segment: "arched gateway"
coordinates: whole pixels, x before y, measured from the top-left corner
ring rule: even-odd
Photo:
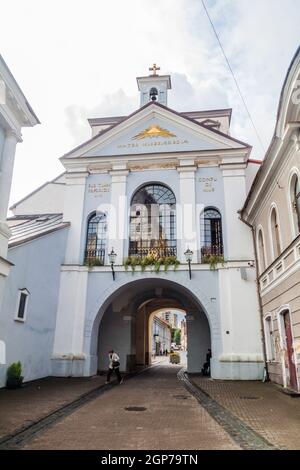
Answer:
[[[200,372],[205,360],[207,349],[211,348],[214,355],[218,356],[221,350],[218,315],[215,305],[199,288],[196,283],[181,280],[180,284],[170,279],[172,273],[156,275],[149,273],[139,274],[138,279],[125,282],[121,278],[114,286],[99,295],[98,308],[93,308],[90,312],[85,325],[85,347],[86,357],[90,357],[89,368],[86,372],[87,376],[94,374],[99,370],[104,370],[107,366],[107,351],[111,348],[117,349],[121,359],[121,369],[126,370],[131,370],[137,365],[145,365],[150,363],[149,348],[149,319],[153,312],[165,308],[179,309],[186,312],[188,345],[188,371],[193,372]],[[214,373],[212,360],[212,376]]]
[[[107,366],[107,351],[111,348],[116,349],[121,359],[121,369],[129,371],[134,369],[136,365],[147,365],[151,363],[151,353],[149,345],[149,337],[151,333],[149,329],[151,315],[160,309],[179,309],[186,312],[187,320],[188,356],[188,371],[193,372],[200,372],[206,357],[207,349],[211,347],[211,339],[209,321],[206,311],[195,294],[185,287],[169,280],[148,278],[133,281],[124,285],[115,291],[100,310],[96,318],[92,332],[91,354],[97,356],[97,370],[105,370]]]

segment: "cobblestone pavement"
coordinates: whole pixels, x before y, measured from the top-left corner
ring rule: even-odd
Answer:
[[[296,450],[300,450],[300,398],[293,398],[282,393],[279,387],[270,382],[266,383],[255,381],[226,381],[214,380],[207,378],[191,376],[191,380],[196,384],[212,398],[240,419],[258,433],[278,448]]]
[[[220,449],[236,449],[240,448],[232,439],[185,388],[183,383],[178,380],[177,374],[181,367],[173,366],[157,365],[141,374],[125,381],[122,385],[114,387],[102,395],[86,404],[52,426],[26,444],[23,449],[102,449],[111,450],[120,449],[124,450],[151,449],[157,450]]]
[[[12,390],[0,389],[0,439],[4,436],[24,427],[29,425],[37,420],[72,401],[76,399],[80,396],[101,385],[105,382],[105,376],[98,376],[91,378],[57,378],[51,377],[33,382],[25,383],[21,389]]]

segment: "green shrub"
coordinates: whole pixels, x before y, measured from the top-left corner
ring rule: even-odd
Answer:
[[[216,270],[216,267],[218,263],[222,264],[223,267],[225,262],[223,255],[219,255],[207,254],[203,256],[202,257],[201,262],[205,264],[209,264],[211,270]]]
[[[96,258],[88,258],[86,259],[84,264],[89,267],[99,266],[103,266],[103,262],[100,259]]]
[[[143,257],[134,256],[130,256],[126,258],[124,262],[126,272],[130,267],[133,273],[135,272],[137,266],[141,266],[141,271],[144,272],[147,266],[152,266],[157,274],[160,270],[161,266],[163,266],[166,273],[171,265],[175,271],[180,263],[176,257],[177,256],[173,256],[161,257],[158,254],[150,253],[147,256]]]
[[[6,387],[9,389],[16,389],[21,387],[23,382],[22,369],[21,363],[20,361],[16,363],[13,363],[9,366],[7,370],[7,374]]]
[[[21,378],[22,370],[21,362],[20,361],[16,363],[13,363],[8,367],[7,372],[7,378],[10,379],[19,379]]]

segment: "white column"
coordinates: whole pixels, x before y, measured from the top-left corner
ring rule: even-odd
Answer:
[[[70,222],[71,225],[69,229],[65,260],[65,264],[80,264],[82,258],[81,247],[81,239],[83,223],[83,215],[85,196],[86,179],[89,174],[86,172],[66,173],[66,186],[63,218],[65,222]]]
[[[62,269],[61,274],[58,307],[55,334],[52,363],[52,369],[53,375],[62,376],[80,376],[84,375],[84,363],[86,358],[83,351],[84,331],[86,308],[86,301],[88,278],[88,271],[81,271],[81,267],[75,267],[70,270]]]
[[[14,162],[16,147],[17,141],[18,143],[18,138],[15,132],[9,131],[6,135],[1,159],[0,160],[1,164],[0,171],[0,221],[6,220],[11,186],[13,171]]]
[[[193,251],[193,262],[197,262],[198,256],[198,240],[196,228],[197,227],[196,218],[196,202],[195,179],[196,166],[183,166],[176,169],[179,173],[180,199],[177,203],[177,236],[178,258],[181,263],[186,263],[184,253],[188,248]]]
[[[225,257],[228,260],[245,260],[254,259],[253,244],[251,231],[249,227],[240,220],[239,212],[241,209],[246,198],[246,193],[245,172],[244,168],[233,169],[225,165],[221,165],[223,175],[224,191],[225,215],[222,221],[223,230],[226,234],[227,246]]]
[[[116,264],[121,265],[123,264],[124,256],[124,241],[128,235],[128,210],[126,188],[127,177],[129,170],[119,169],[110,171],[111,177],[111,198],[108,219],[108,254],[112,248],[117,255]]]
[[[12,179],[15,154],[17,141],[20,140],[15,132],[11,131],[6,133],[2,154],[0,160],[0,237],[0,256],[2,259],[0,265],[0,275],[7,276],[9,271],[9,265],[7,261],[5,261],[7,255],[8,245],[8,241],[11,233],[6,222],[9,199]]]

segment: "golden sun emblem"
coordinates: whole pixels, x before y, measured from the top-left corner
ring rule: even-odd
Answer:
[[[176,137],[176,135],[165,129],[164,129],[158,125],[150,125],[150,126],[133,137],[131,138],[134,140],[139,140],[147,138],[162,137],[168,138],[169,137]]]

